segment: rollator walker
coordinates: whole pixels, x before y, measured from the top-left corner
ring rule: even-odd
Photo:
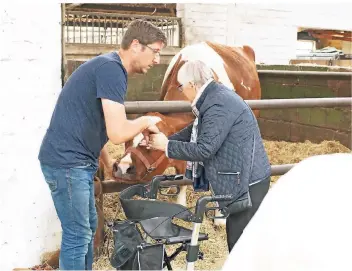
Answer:
[[[183,180],[184,175],[158,175],[153,178],[150,184],[144,185],[140,184],[134,185],[120,192],[120,201],[127,220],[114,221],[110,226],[114,236],[114,251],[110,259],[112,265],[119,270],[161,270],[166,267],[168,270],[172,270],[171,262],[177,255],[183,251],[187,251],[187,270],[194,270],[194,264],[199,259],[203,259],[203,254],[199,249],[199,243],[208,239],[208,235],[200,232],[200,227],[203,221],[204,213],[211,219],[218,218],[226,218],[228,214],[226,207],[221,208],[222,216],[215,217],[208,214],[209,211],[214,211],[220,207],[207,207],[206,205],[211,202],[231,201],[233,197],[228,195],[214,196],[203,196],[198,199],[193,213],[187,208],[179,204],[162,201],[156,198],[159,191],[163,196],[162,189],[170,187],[177,187],[176,196],[179,192],[179,186],[175,185],[163,185],[163,181],[169,181]],[[175,224],[171,221],[174,218],[193,223],[193,230]],[[166,246],[175,244],[179,245],[171,255],[167,255]]]

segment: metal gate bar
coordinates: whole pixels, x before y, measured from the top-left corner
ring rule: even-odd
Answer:
[[[119,183],[113,180],[104,180],[106,181],[102,181],[102,187],[103,193],[112,193],[119,192],[128,187],[132,185],[131,184],[121,183]],[[271,176],[276,176],[283,175],[288,172],[291,168],[295,166],[297,164],[286,164],[282,165],[272,165],[271,168]],[[170,181],[164,181],[163,184],[167,186],[170,185],[192,185],[192,181],[188,179],[182,179],[184,180]]]
[[[352,97],[339,97],[337,98],[309,98],[287,99],[275,99],[253,100],[246,100],[247,104],[253,109],[264,109],[287,108],[298,108],[325,107],[352,107]],[[126,113],[131,114],[135,114],[151,112],[170,113],[191,112],[191,106],[190,102],[182,101],[135,101],[133,102],[125,102]]]
[[[297,71],[277,70],[258,70],[258,74],[259,76],[264,75],[262,76],[268,75],[283,76],[281,75],[290,76],[306,76],[325,77],[337,77],[343,79],[352,79],[352,72],[333,72],[325,71],[327,72],[311,71]]]

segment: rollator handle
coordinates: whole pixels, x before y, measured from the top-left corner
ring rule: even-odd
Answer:
[[[202,223],[204,214],[205,213],[208,218],[214,218],[212,219],[219,218],[225,218],[229,215],[226,208],[222,208],[223,214],[223,216],[215,217],[217,216],[212,216],[208,215],[207,211],[219,209],[221,208],[217,207],[206,207],[206,205],[210,202],[216,202],[214,201],[220,202],[225,201],[229,201],[233,200],[234,197],[231,195],[219,195],[215,196],[204,196],[199,198],[196,205],[195,216],[194,222],[197,223]]]
[[[228,201],[233,200],[234,197],[231,195],[219,195],[215,196],[211,196],[212,199],[211,200],[212,202],[217,201],[221,202],[222,201]]]
[[[165,186],[161,184],[159,187],[159,193],[164,196],[175,196],[179,194],[180,192],[180,187],[177,185],[165,185]],[[166,192],[164,193],[162,189],[163,188],[176,188],[176,192],[174,193]]]
[[[210,219],[225,219],[229,216],[228,209],[226,207],[222,208],[218,207],[206,207],[205,209],[205,213],[206,217],[208,217]],[[221,210],[222,215],[218,216],[215,215],[215,211],[217,210]],[[214,211],[214,215],[210,215],[208,212],[210,211]]]
[[[179,194],[180,192],[180,187],[177,185],[165,185],[159,184],[159,192],[161,195],[168,196],[175,196]],[[166,179],[164,180],[168,181],[166,180],[172,181],[181,180],[183,179],[183,175],[163,175]],[[176,188],[176,192],[174,193],[164,193],[162,192],[162,188]]]
[[[164,180],[169,180],[173,181],[174,180],[181,180],[185,177],[183,175],[179,174],[175,174],[173,175],[163,175],[166,179]]]
[[[154,176],[151,182],[149,198],[152,199],[156,199],[157,197],[157,192],[159,191],[160,183],[163,181],[168,181],[181,180],[185,177],[182,175],[175,174],[171,175],[160,175]],[[176,195],[179,193],[179,188],[178,191]],[[166,186],[161,186],[164,187]],[[168,187],[170,187],[169,185]]]

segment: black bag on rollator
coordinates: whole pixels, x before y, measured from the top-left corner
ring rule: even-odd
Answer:
[[[124,221],[115,221],[112,228],[114,243],[114,249],[110,261],[113,267],[120,270],[163,270],[164,252],[164,244],[149,244],[145,242],[135,224],[136,223],[126,220]]]

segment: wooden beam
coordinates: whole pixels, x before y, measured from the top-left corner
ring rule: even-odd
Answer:
[[[131,22],[131,18],[126,16],[127,17],[111,17],[107,16],[105,17],[101,17],[99,20],[97,17],[93,18],[77,18],[67,17],[66,20],[66,26],[71,26],[75,25],[78,28],[81,23],[83,27],[89,26],[88,27],[94,26],[97,27],[102,27],[106,24],[107,27],[115,27],[122,28],[127,27],[127,25]],[[160,18],[153,19],[149,18],[148,18],[150,22],[159,27],[165,27],[169,26],[170,27],[178,25],[177,20],[160,20]]]
[[[61,79],[62,87],[63,87],[66,80],[65,76],[66,74],[66,66],[67,62],[66,61],[65,42],[65,17],[66,7],[65,3],[62,3],[61,6],[61,51],[62,49],[61,56]]]
[[[316,33],[332,33],[336,34],[351,33],[352,31],[344,30],[332,30],[316,29],[302,29],[301,31]]]
[[[352,36],[348,37],[345,37],[341,38],[337,37],[333,37],[330,39],[334,40],[338,40],[352,42]]]
[[[309,33],[315,38],[324,39],[335,40],[352,41],[352,31],[334,30],[313,29],[312,29],[305,29],[304,31],[308,32]]]
[[[132,15],[152,15],[154,9],[141,11],[135,10],[126,10],[122,8],[120,9],[113,10],[97,9],[84,8],[80,8],[75,11],[89,12],[110,13],[113,15],[114,13],[118,13]],[[165,12],[164,13],[161,9],[157,9],[157,10],[153,15],[153,16],[157,16],[176,17],[171,14],[169,9],[165,10]]]
[[[66,9],[71,9],[76,8],[82,5],[83,4],[66,4],[66,8],[65,6]]]
[[[341,37],[337,37],[333,35],[335,34],[312,34],[313,37],[320,39],[337,40],[348,41],[352,42],[352,35],[348,34],[350,35],[345,35]]]
[[[170,12],[171,15],[175,17],[176,17],[175,9],[173,8],[169,8]]]
[[[160,13],[167,13],[172,9],[176,9],[176,4],[82,4],[76,8],[75,9],[76,11],[83,10],[93,12],[97,11],[110,12],[119,12],[122,10],[130,11],[134,12],[145,11],[149,11],[153,12],[156,7],[159,11],[163,11]]]
[[[176,4],[167,4],[149,3],[142,3],[144,4],[138,3],[124,3],[114,4],[103,3],[99,4],[85,4],[85,6],[89,6],[89,8],[94,9],[94,6],[100,7],[100,8],[105,6],[107,7],[116,9],[120,9],[124,7],[134,7],[155,8],[162,8],[166,9],[171,8],[176,8]]]

